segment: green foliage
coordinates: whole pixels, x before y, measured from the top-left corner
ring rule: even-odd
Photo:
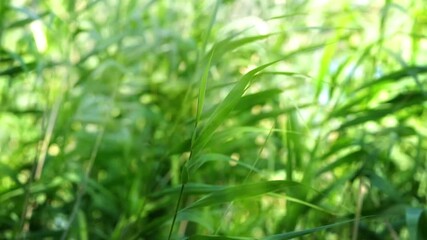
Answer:
[[[90,0],[56,1],[7,1],[0,1],[0,206],[0,239],[169,239],[333,239],[426,239],[427,205],[427,102],[427,31],[426,4],[421,0],[393,1],[287,1],[265,0],[182,1]]]

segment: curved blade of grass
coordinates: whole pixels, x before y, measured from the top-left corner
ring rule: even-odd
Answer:
[[[395,106],[397,105],[400,108],[413,105],[422,103],[422,102],[427,100],[427,94],[421,91],[407,91],[402,93],[401,93],[391,99],[386,101],[385,103],[392,104]]]
[[[263,70],[270,66],[293,56],[301,53],[308,52],[316,50],[325,46],[327,44],[318,44],[298,49],[290,53],[282,58],[260,66],[250,71],[244,75],[242,77],[236,84],[226,97],[222,102],[215,110],[207,121],[205,125],[198,133],[196,138],[196,142],[193,149],[193,153],[197,155],[211,139],[213,133],[223,121],[227,118],[229,114],[234,108],[240,100],[242,96],[248,87],[259,73]]]
[[[208,162],[215,161],[219,161],[227,163],[227,164],[231,162],[237,166],[241,166],[246,168],[251,171],[257,172],[261,171],[259,169],[255,168],[252,166],[241,161],[236,161],[238,160],[233,159],[229,156],[221,154],[217,154],[211,153],[213,154],[204,154],[199,157],[198,158],[194,163],[193,165],[189,165],[188,167],[193,171],[194,171],[199,168],[203,165]]]
[[[229,114],[239,102],[247,88],[259,72],[268,67],[282,60],[277,60],[258,67],[252,70],[243,76],[240,81],[236,83],[236,84],[226,97],[222,102],[215,110],[212,114],[203,128],[198,132],[193,148],[194,154],[198,154],[202,149],[210,140],[214,132],[223,121],[227,118]]]
[[[328,186],[318,194],[315,196],[311,198],[309,202],[314,204],[320,202],[324,199],[330,197],[328,196],[333,196],[333,191],[336,191],[338,187],[343,186],[347,183],[353,179],[359,174],[358,170],[354,170],[336,179]],[[306,208],[305,210],[300,213],[302,214],[306,214],[304,213],[308,210]]]
[[[199,93],[198,100],[197,109],[196,122],[196,126],[197,126],[200,120],[202,114],[204,103],[206,91],[207,82],[207,78],[209,74],[209,71],[211,64],[212,57],[214,53],[214,51],[212,51],[208,62],[206,66],[205,65],[205,70],[200,83]]]
[[[200,212],[198,211],[193,210],[189,210],[180,214],[177,218],[178,221],[186,220],[194,222],[200,225],[209,230],[209,232],[213,232],[214,230],[213,226],[214,226],[213,222],[212,221],[212,216],[207,217]]]
[[[251,94],[248,94],[242,97],[236,107],[236,110],[244,111],[252,108],[253,106],[258,105],[264,104],[268,101],[277,96],[283,92],[282,90],[277,88],[272,88],[274,89],[270,89]]]
[[[261,35],[246,37],[235,40],[233,40],[234,36],[230,37],[215,44],[213,48],[207,53],[207,56],[212,56],[209,58],[213,59],[212,63],[216,63],[219,59],[220,60],[223,55],[232,51],[244,45],[252,43],[261,40],[265,39],[273,35],[277,35],[279,33],[273,33],[271,34]]]
[[[320,175],[326,172],[328,172],[334,170],[334,169],[343,165],[349,165],[355,162],[359,162],[367,156],[367,152],[365,150],[361,149],[350,153],[327,165],[319,170],[318,169],[317,175]]]
[[[325,230],[331,228],[340,226],[351,223],[355,221],[354,219],[350,220],[346,220],[327,225],[322,226],[303,230],[299,231],[295,231],[286,233],[278,234],[262,238],[262,240],[280,240],[291,239],[304,236],[305,235]],[[373,217],[374,216],[367,216],[369,217],[365,217],[361,218],[361,220]]]
[[[338,130],[343,130],[350,127],[364,123],[370,121],[377,121],[382,118],[389,114],[390,114],[396,111],[393,107],[387,107],[389,108],[377,109],[373,109],[361,114],[350,120],[345,122],[340,126]]]
[[[352,147],[356,145],[356,144],[353,139],[347,138],[338,138],[336,142],[333,143],[333,144],[327,152],[320,157],[322,159],[326,159],[329,157],[333,156],[341,151]]]
[[[301,200],[302,199],[295,198],[288,195],[287,194],[286,199],[287,201],[297,203],[305,206],[309,208],[317,210],[324,213],[336,216],[339,214],[333,213],[333,212],[318,205],[313,204],[309,202]],[[284,197],[277,194],[272,194],[275,195],[278,197]]]
[[[276,231],[281,232],[287,227],[293,229],[294,226],[289,227],[290,223],[295,226],[299,218],[298,216],[302,216],[306,214],[311,209],[302,204],[300,205],[296,205],[297,208],[291,208],[295,211],[289,211],[285,217],[280,221],[276,225]],[[324,199],[329,197],[334,190],[335,190],[340,186],[342,186],[351,179],[353,179],[357,172],[353,171],[337,179],[330,185],[325,189],[321,192],[306,202],[310,202],[312,204],[320,203]]]
[[[185,208],[180,211],[183,211],[190,209],[197,208],[226,203],[237,200],[242,199],[253,197],[264,194],[281,190],[285,190],[291,187],[304,187],[300,183],[291,181],[280,180],[278,181],[266,181],[257,183],[245,184],[240,185],[236,186],[227,187],[221,190],[214,192],[203,198],[191,204]]]
[[[187,183],[184,189],[183,193],[192,195],[207,194],[211,194],[209,193],[220,191],[225,189],[227,187],[223,186],[211,185],[207,184],[195,183]],[[176,194],[180,192],[181,188],[181,186],[177,186],[177,187],[170,188],[157,192],[154,193],[150,196],[154,198],[163,196],[169,194]]]
[[[410,91],[412,92],[403,93],[394,98],[389,100],[384,104],[378,108],[372,109],[365,111],[354,118],[353,119],[343,123],[338,130],[342,130],[351,126],[358,125],[370,121],[377,121],[387,115],[389,115],[399,111],[405,108],[410,107],[414,105],[420,105],[421,102],[427,101],[427,95],[422,92],[418,91]]]
[[[252,134],[250,133],[259,134],[268,133],[271,129],[267,129],[258,127],[233,127],[233,128],[221,130],[214,133],[213,137],[215,138],[216,142],[227,142],[227,140],[231,139],[235,139],[240,137],[246,134]],[[273,129],[273,131],[277,132],[281,130],[279,129]]]
[[[259,74],[262,75],[282,75],[291,77],[306,78],[311,79],[312,77],[308,75],[301,73],[297,72],[281,71],[266,71]]]
[[[409,66],[400,70],[389,73],[375,80],[371,81],[370,81],[366,84],[363,85],[358,89],[355,90],[358,91],[365,88],[369,88],[373,86],[374,85],[382,84],[390,82],[396,83],[396,80],[400,80],[407,77],[413,77],[420,74],[427,73],[427,66]]]
[[[227,240],[254,240],[254,238],[246,237],[236,237],[226,236],[202,235],[196,235],[189,237],[188,240],[210,240],[214,239]]]
[[[327,81],[327,77],[329,73],[332,60],[336,50],[336,46],[332,45],[329,45],[325,47],[325,48],[322,55],[322,59],[321,59],[317,78],[316,82],[315,93],[314,99],[318,99],[322,90],[324,86],[324,82]]]
[[[239,117],[242,117],[242,114],[248,113],[248,111],[252,108],[257,105],[263,105],[273,100],[277,97],[282,93],[283,93],[283,90],[276,88],[272,88],[274,89],[270,89],[251,94],[248,94],[242,97],[239,102],[235,107],[232,112],[231,115],[236,116],[234,115],[239,115]],[[204,119],[211,115],[215,108],[208,110],[203,113],[201,118]],[[283,111],[281,110],[276,110],[279,111]],[[253,116],[252,113],[251,116]],[[261,72],[260,75],[262,74]]]
[[[295,106],[270,111],[261,113],[256,115],[243,116],[241,122],[247,124],[252,124],[256,122],[260,121],[264,119],[271,119],[279,116],[285,114],[289,114],[289,113],[294,111],[297,109],[301,109],[305,108],[310,107],[314,104],[310,103],[308,104],[303,104]],[[295,134],[297,132],[291,131]]]
[[[329,117],[325,119],[325,121],[329,121],[331,118],[336,117],[347,116],[353,113],[357,110],[353,108],[356,108],[362,106],[361,102],[366,101],[366,100],[369,96],[369,93],[365,93],[365,94],[358,96],[353,97],[353,100],[348,101],[347,103],[343,104],[340,106],[336,106],[334,110],[332,112]]]
[[[412,127],[402,125],[394,127],[386,128],[385,128],[378,133],[385,135],[396,134],[401,138],[417,135],[417,131]]]

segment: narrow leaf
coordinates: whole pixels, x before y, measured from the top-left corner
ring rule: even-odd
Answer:
[[[419,221],[423,212],[423,209],[417,208],[408,208],[407,207],[405,216],[406,218],[406,222],[408,229],[410,237],[410,240],[418,240],[418,231]]]
[[[196,208],[219,204],[247,198],[281,190],[285,190],[291,187],[299,187],[303,186],[299,183],[291,181],[280,180],[278,181],[266,181],[257,183],[245,184],[225,188],[225,189],[212,193],[205,197],[191,204],[183,210]]]
[[[230,92],[222,102],[215,110],[207,121],[205,125],[200,131],[195,141],[194,145],[193,150],[195,154],[199,153],[202,149],[210,140],[214,132],[224,120],[226,120],[229,114],[234,108],[240,100],[249,85],[256,75],[258,73],[264,69],[282,60],[277,60],[258,67],[252,70],[243,76],[240,81],[236,84]]]

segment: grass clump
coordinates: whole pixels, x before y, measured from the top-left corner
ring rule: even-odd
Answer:
[[[11,239],[290,239],[424,239],[427,234],[422,227],[426,220],[426,104],[426,33],[425,4],[422,0],[355,3],[349,0],[337,3],[314,1],[192,1],[181,3],[170,1],[56,1],[34,2],[23,0],[0,3],[0,233],[0,238]]]

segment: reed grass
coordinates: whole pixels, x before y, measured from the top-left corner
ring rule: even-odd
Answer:
[[[142,1],[130,0],[84,1],[7,1],[0,1],[0,213],[0,239],[201,239],[426,239],[426,207],[427,119],[426,115],[427,31],[426,5],[423,0],[358,2],[354,1],[228,1]]]

